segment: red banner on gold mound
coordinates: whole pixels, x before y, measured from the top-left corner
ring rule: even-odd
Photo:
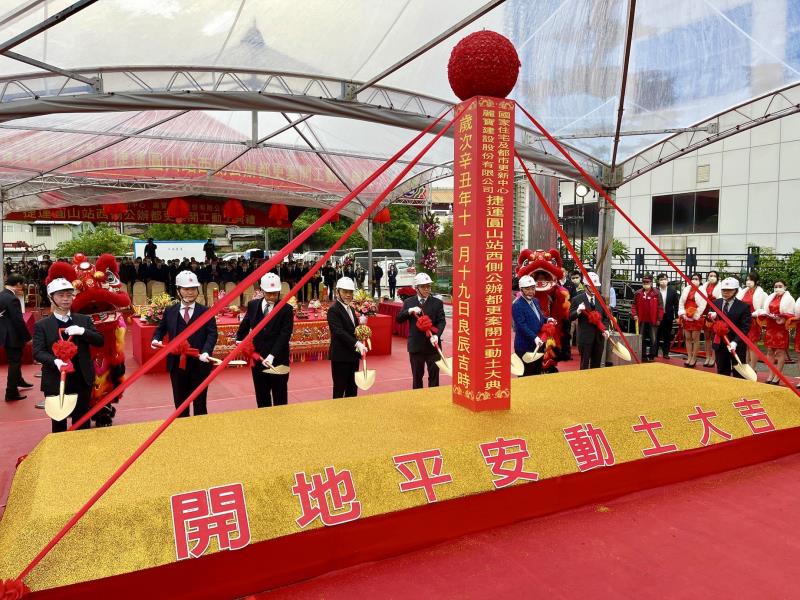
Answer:
[[[511,290],[512,230],[513,203],[514,103],[510,100],[479,96],[466,101],[471,104],[456,124],[455,140],[454,255],[454,363],[453,402],[477,411],[507,409],[510,405],[511,302],[505,294]],[[461,110],[465,102],[456,109]]]

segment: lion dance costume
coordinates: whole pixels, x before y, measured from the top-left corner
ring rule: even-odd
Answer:
[[[561,329],[564,323],[569,320],[570,298],[569,291],[559,283],[564,276],[563,264],[560,254],[554,248],[548,251],[524,249],[519,254],[516,274],[518,278],[527,275],[532,276],[536,284],[535,296],[538,301],[545,316],[556,321],[554,325],[543,327],[540,336],[545,343],[545,355],[542,359],[542,366],[545,371],[554,371],[557,364],[560,345]]]
[[[109,392],[124,381],[125,367],[124,343],[126,332],[126,325],[121,311],[131,305],[129,295],[121,289],[118,263],[111,254],[100,255],[95,264],[91,264],[83,254],[76,254],[73,258],[73,263],[58,262],[51,264],[46,283],[61,276],[71,282],[77,292],[71,310],[77,313],[90,315],[95,326],[104,338],[104,345],[100,347],[92,347],[91,351],[95,369],[95,380],[89,407],[95,406]],[[103,408],[94,415],[93,419],[98,427],[111,426],[117,408],[110,404]]]

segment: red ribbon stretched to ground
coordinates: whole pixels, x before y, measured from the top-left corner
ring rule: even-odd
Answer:
[[[179,361],[179,368],[185,370],[186,368],[186,358],[189,357],[198,358],[200,354],[199,350],[190,346],[188,341],[183,341],[180,345],[169,353],[173,355],[180,356]]]
[[[222,372],[237,352],[233,351],[226,356],[172,414],[160,424],[157,428],[101,486],[18,575],[16,581],[22,581],[30,572],[127,470],[207,387],[212,380]],[[254,326],[242,342],[247,344],[269,323],[271,319],[312,277],[350,237],[429,150],[452,126],[472,104],[466,103],[459,113],[405,166],[384,190],[347,229],[331,247],[277,304],[269,314]],[[351,199],[391,164],[395,162],[445,117],[449,111],[439,117],[377,171],[366,181],[300,235],[294,241],[305,239],[340,210]],[[146,362],[130,379],[134,379],[143,368],[150,368],[165,355],[163,350],[177,347],[177,341],[186,339],[197,330],[198,326],[206,322],[224,307],[226,303],[218,303],[201,315],[163,349]],[[270,264],[276,259],[281,260],[287,250],[292,251],[296,246],[291,241],[283,250],[240,283],[231,293],[231,301],[274,266]],[[103,402],[107,403],[115,397],[112,392]],[[116,391],[118,395],[126,387],[123,383]]]
[[[586,309],[585,311],[588,321],[602,333],[606,332],[606,328],[602,322],[602,318],[600,313],[596,310]]]
[[[22,581],[9,579],[2,579],[0,582],[0,600],[20,600],[28,596],[31,591]]]
[[[263,359],[255,349],[253,344],[249,341],[243,342],[238,345],[237,349],[245,360],[252,366],[258,366]]]
[[[531,122],[559,151],[584,178],[594,190],[598,192],[667,263],[689,285],[703,298],[710,304],[714,304],[703,291],[692,283],[690,278],[675,264],[673,260],[658,247],[655,243],[606,192],[580,165],[546,129],[523,107],[517,102],[517,106],[521,111]],[[747,336],[722,312],[721,317],[724,322],[728,324],[741,340],[764,362],[774,375],[780,379],[796,396],[800,397],[800,390],[795,387],[782,372],[778,370],[756,344]],[[549,205],[544,202],[545,210],[549,209]],[[523,163],[524,170],[528,173],[527,169]],[[521,158],[517,155],[518,160],[522,163]],[[632,353],[635,359],[636,354]],[[626,341],[626,345],[630,349]]]

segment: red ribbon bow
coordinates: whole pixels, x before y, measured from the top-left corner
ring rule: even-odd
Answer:
[[[606,330],[599,312],[595,310],[586,310],[588,321],[597,328],[600,332],[605,332]]]
[[[419,330],[423,332],[429,337],[431,337],[432,333],[438,333],[438,329],[433,324],[429,316],[423,314],[417,318],[416,325]]]
[[[198,358],[200,354],[199,350],[191,347],[187,341],[183,341],[176,349],[171,352],[171,354],[180,356],[179,361],[179,369],[186,369],[186,360],[187,356],[195,358]]]
[[[239,345],[239,351],[244,358],[246,360],[253,366],[257,366],[263,360],[259,353],[255,351],[254,345],[250,342],[246,342]]]
[[[727,324],[722,321],[715,321],[712,327],[712,330],[714,334],[713,344],[720,344],[723,338],[728,335],[730,329]]]
[[[2,579],[0,582],[0,600],[20,600],[29,596],[30,590],[23,582],[11,579]]]
[[[76,344],[69,339],[67,340],[59,339],[52,345],[52,351],[56,358],[66,363],[64,371],[68,373],[74,372],[74,367],[72,363],[72,359],[77,353],[78,349]]]

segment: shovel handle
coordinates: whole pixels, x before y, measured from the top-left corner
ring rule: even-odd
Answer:
[[[735,358],[738,365],[742,365],[741,361],[736,352],[731,350],[728,348],[729,351],[734,358]],[[726,346],[727,347],[731,346],[728,338],[726,334],[724,337],[723,335],[723,341],[725,342]]]

